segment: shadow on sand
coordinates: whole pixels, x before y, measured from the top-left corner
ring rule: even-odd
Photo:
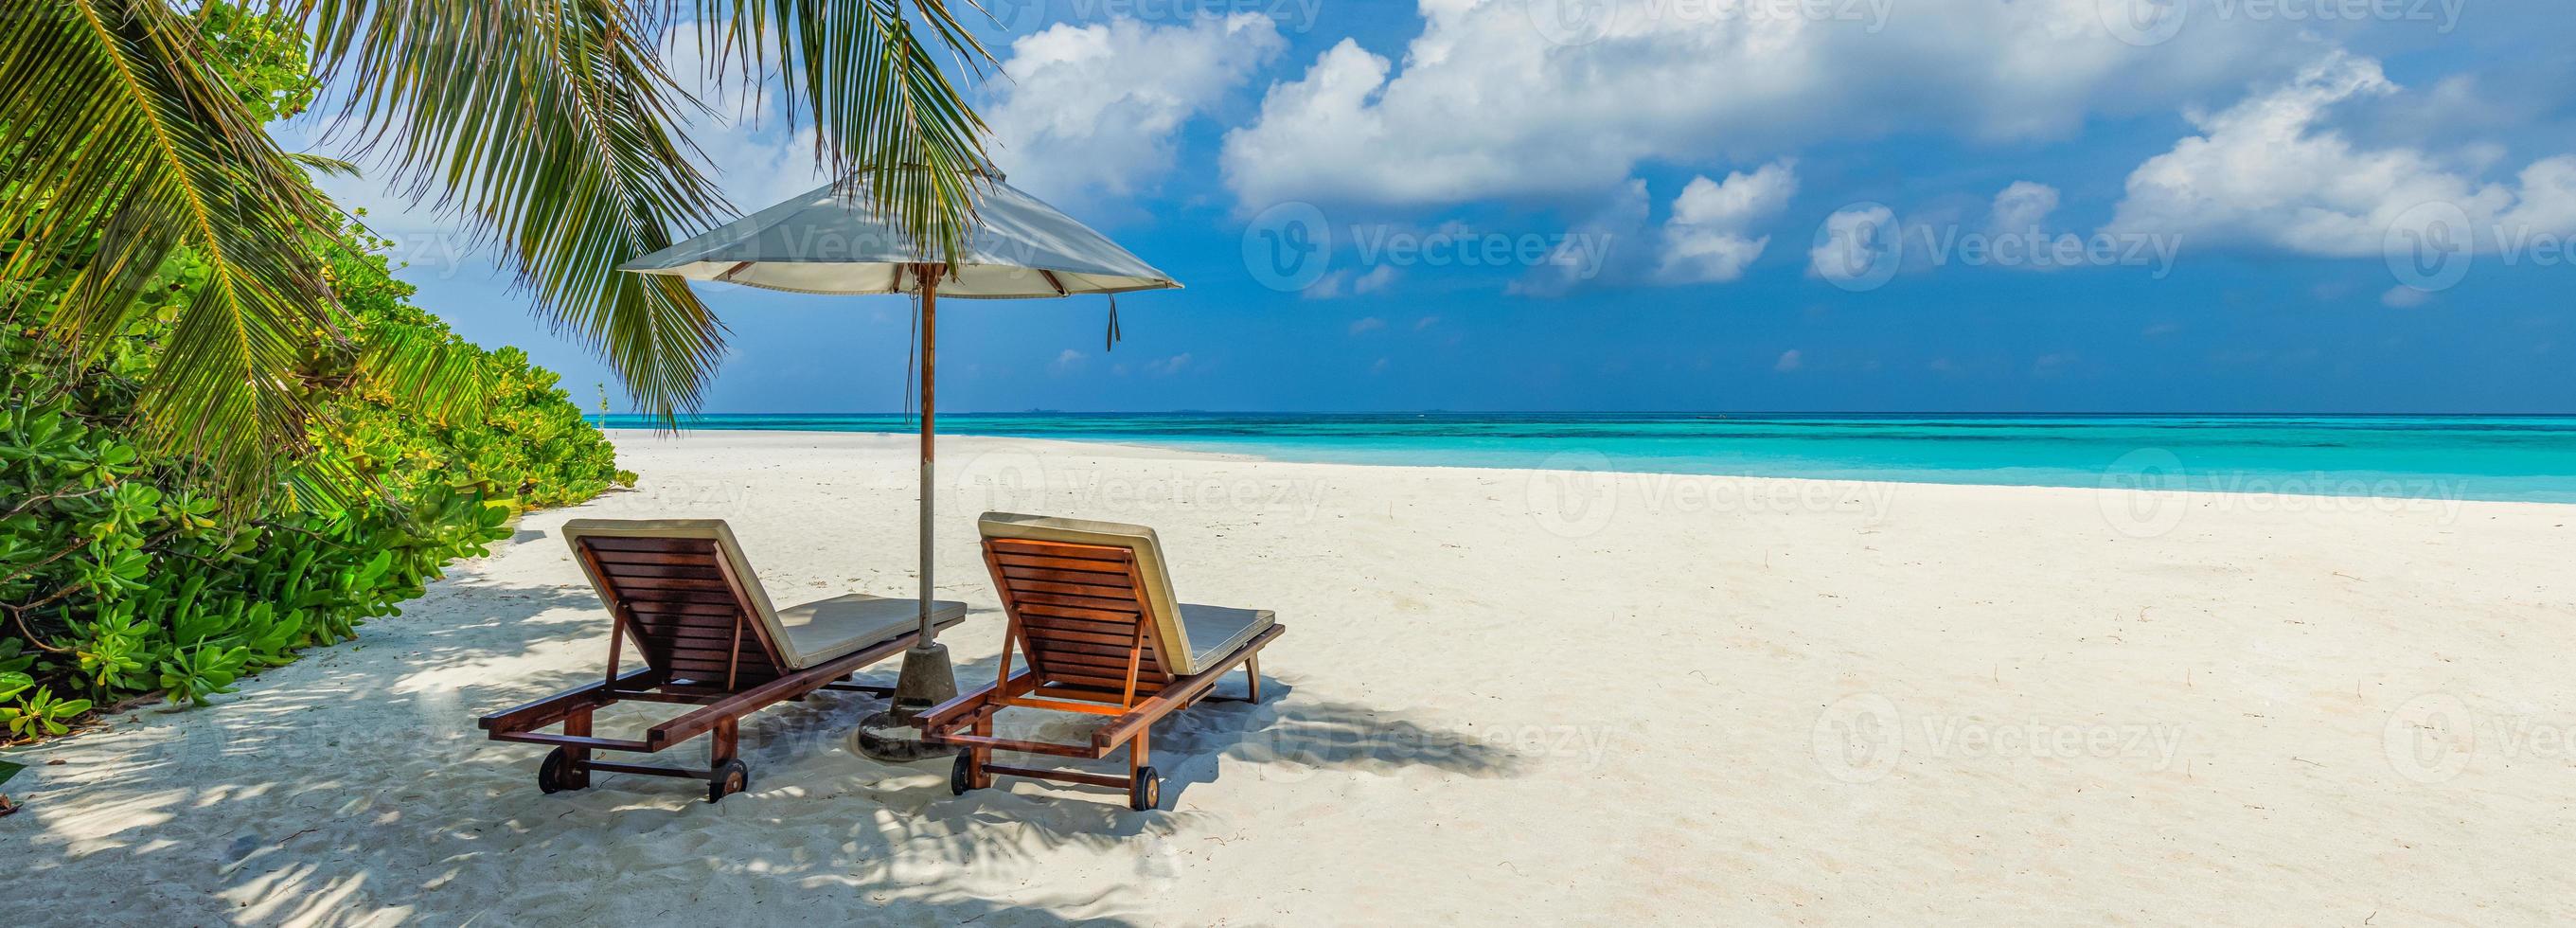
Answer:
[[[1512,776],[1526,761],[1521,755],[1361,704],[1299,696],[1285,680],[1266,678],[1264,703],[1203,701],[1156,728],[1155,761],[1166,777],[1165,810],[1136,814],[1112,793],[1006,779],[1001,788],[951,796],[945,758],[892,767],[855,755],[844,737],[882,702],[859,694],[824,692],[747,718],[742,750],[754,773],[750,792],[709,806],[688,781],[600,774],[588,791],[542,795],[533,775],[543,748],[486,742],[476,716],[594,679],[594,662],[530,659],[531,652],[604,637],[596,599],[587,589],[513,587],[444,581],[400,617],[372,623],[357,639],[260,676],[220,706],[190,712],[139,711],[107,731],[17,754],[36,767],[10,785],[27,810],[0,822],[0,859],[29,861],[16,902],[69,915],[111,898],[163,921],[339,924],[383,920],[514,923],[546,911],[605,921],[678,919],[667,883],[686,881],[686,911],[750,913],[754,923],[820,910],[894,922],[999,924],[1150,920],[1150,892],[1054,898],[1015,889],[979,898],[974,890],[1072,845],[1116,853],[1222,820],[1188,803],[1190,788],[1231,772],[1293,782],[1337,771],[1390,775],[1418,769],[1473,776]],[[1039,713],[1029,729],[1057,739],[1081,735],[1063,716]],[[671,707],[640,704],[633,718],[601,714],[602,733],[666,714]],[[705,747],[692,741],[660,756],[685,766],[703,763]],[[997,667],[988,659],[958,669],[965,682],[989,678]],[[890,685],[896,667],[888,661],[860,678]],[[999,628],[989,612],[969,621],[967,634]],[[1150,855],[1139,853],[1139,875],[1156,875]],[[133,873],[160,874],[159,881],[130,886]],[[1239,676],[1219,692],[1241,693]]]

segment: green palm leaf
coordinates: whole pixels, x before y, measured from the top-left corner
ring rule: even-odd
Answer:
[[[774,54],[791,125],[810,117],[818,128],[816,158],[838,178],[868,172],[879,180],[867,186],[874,209],[917,241],[953,258],[971,222],[987,156],[982,142],[989,132],[903,13],[913,7],[935,41],[968,70],[980,75],[994,59],[940,0],[694,0],[700,47],[714,70],[738,69],[738,76],[751,81],[768,72]]]
[[[664,70],[658,44],[685,9],[707,61],[785,83],[791,121],[813,120],[819,162],[839,176],[874,170],[873,205],[916,238],[954,256],[974,213],[987,130],[942,68],[940,51],[979,75],[992,58],[937,0],[301,0],[275,3],[313,37],[317,72],[345,98],[342,138],[385,164],[396,188],[457,219],[503,256],[546,320],[599,351],[643,407],[670,421],[698,405],[723,353],[724,328],[679,280],[618,272],[617,265],[709,226],[731,211],[701,168],[705,157],[673,126],[706,108]],[[333,324],[338,311],[308,243],[337,232],[330,208],[301,170],[349,172],[348,161],[279,151],[212,69],[189,17],[216,11],[193,0],[15,0],[0,39],[0,299],[10,319],[40,319],[75,347],[118,330],[153,272],[182,247],[207,263],[210,282],[184,311],[146,390],[145,414],[154,435],[189,451],[237,491],[272,486],[304,441],[306,363],[353,350]],[[359,374],[425,397],[473,386],[429,345],[371,346],[360,355]],[[26,281],[68,273],[76,280],[58,305],[23,306]]]
[[[74,283],[58,306],[9,308],[13,319],[37,314],[71,344],[93,343],[121,327],[140,287],[175,249],[186,246],[207,264],[208,282],[180,319],[146,388],[142,409],[149,434],[203,461],[210,472],[243,489],[256,487],[277,471],[278,449],[300,449],[305,410],[293,375],[308,346],[333,339],[330,293],[302,239],[327,216],[326,205],[204,61],[187,21],[158,0],[45,0],[14,10],[0,38],[0,181],[0,239],[10,245],[0,277],[13,281],[70,271]]]
[[[724,200],[696,164],[695,152],[668,127],[698,103],[663,74],[646,26],[608,0],[495,3],[488,0],[322,0],[316,8],[317,62],[327,80],[352,79],[347,114],[360,152],[384,160],[397,187],[467,223],[479,243],[503,247],[543,318],[600,351],[642,407],[668,417],[696,406],[723,353],[723,328],[684,286],[615,271],[617,264],[674,242],[673,232],[709,226]]]

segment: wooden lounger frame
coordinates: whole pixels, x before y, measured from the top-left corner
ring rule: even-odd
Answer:
[[[1160,805],[1160,781],[1150,763],[1150,728],[1156,721],[1203,698],[1260,700],[1259,651],[1286,630],[1276,624],[1186,677],[1175,676],[1164,662],[1144,597],[1145,583],[1130,547],[986,537],[983,552],[1010,620],[996,682],[930,709],[918,718],[926,742],[962,746],[950,784],[957,793],[991,786],[1001,774],[1128,790],[1131,808],[1141,811]],[[1113,716],[1080,745],[998,738],[991,733],[994,715],[1008,706]],[[1123,747],[1130,747],[1127,776],[994,764],[991,752],[1000,750],[1097,760]],[[1246,669],[1247,697],[1211,696],[1216,681],[1238,666]],[[1025,660],[1027,667],[1014,673],[1014,656]]]
[[[821,689],[891,696],[891,688],[856,684],[842,678],[915,645],[915,630],[813,666],[794,670],[784,648],[750,612],[749,577],[738,576],[713,539],[585,536],[575,546],[576,554],[601,585],[600,594],[614,623],[604,679],[479,719],[491,740],[556,746],[539,769],[539,786],[546,793],[589,787],[592,770],[706,780],[710,803],[748,787],[748,768],[738,757],[740,718],[783,701],[800,700]],[[627,700],[696,705],[695,709],[645,730],[641,739],[594,737],[591,721],[596,710]],[[712,734],[709,766],[703,770],[596,760],[596,751],[656,753],[702,734]],[[621,647],[631,637],[647,666],[622,672]],[[560,722],[560,734],[538,731]]]

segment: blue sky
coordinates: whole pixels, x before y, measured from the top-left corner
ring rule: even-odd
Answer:
[[[946,303],[940,320],[943,410],[1586,410],[2575,412],[2576,31],[2559,3],[2440,0],[1527,0],[1059,0],[990,4],[1004,20],[986,33],[1007,72],[979,90],[1012,181],[1101,229],[1188,286],[1119,300],[1125,341],[1104,351],[1105,300]],[[713,285],[700,291],[733,331],[710,412],[887,411],[903,398],[910,307],[899,297],[804,297]],[[601,366],[536,323],[487,258],[458,248],[447,223],[362,180],[331,185],[397,242],[422,302],[480,343],[523,345],[592,406]],[[747,212],[813,185],[809,150],[762,102],[722,94],[734,121],[698,127],[728,193]],[[311,125],[278,130],[299,146]]]

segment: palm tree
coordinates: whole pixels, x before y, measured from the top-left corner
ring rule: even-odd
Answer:
[[[704,156],[675,126],[706,107],[692,90],[720,77],[782,84],[790,122],[816,127],[816,160],[836,176],[872,171],[874,205],[916,238],[955,253],[972,212],[987,129],[939,66],[942,51],[979,75],[992,59],[942,0],[268,0],[267,11],[312,37],[314,72],[340,104],[338,136],[413,198],[461,221],[512,269],[542,318],[599,352],[643,408],[669,421],[696,407],[723,351],[723,325],[674,278],[616,273],[617,264],[703,229],[731,212],[703,169]],[[332,291],[307,241],[338,229],[339,216],[298,164],[332,164],[282,152],[210,65],[198,21],[226,0],[10,0],[0,19],[0,263],[0,315],[39,322],[76,352],[121,327],[161,260],[180,247],[200,254],[210,274],[201,296],[183,309],[143,396],[145,431],[240,488],[270,482],[303,439],[306,410],[296,378],[299,359],[336,340]],[[711,65],[688,84],[666,70],[660,45],[675,32]],[[29,306],[30,281],[71,275],[54,306]]]

